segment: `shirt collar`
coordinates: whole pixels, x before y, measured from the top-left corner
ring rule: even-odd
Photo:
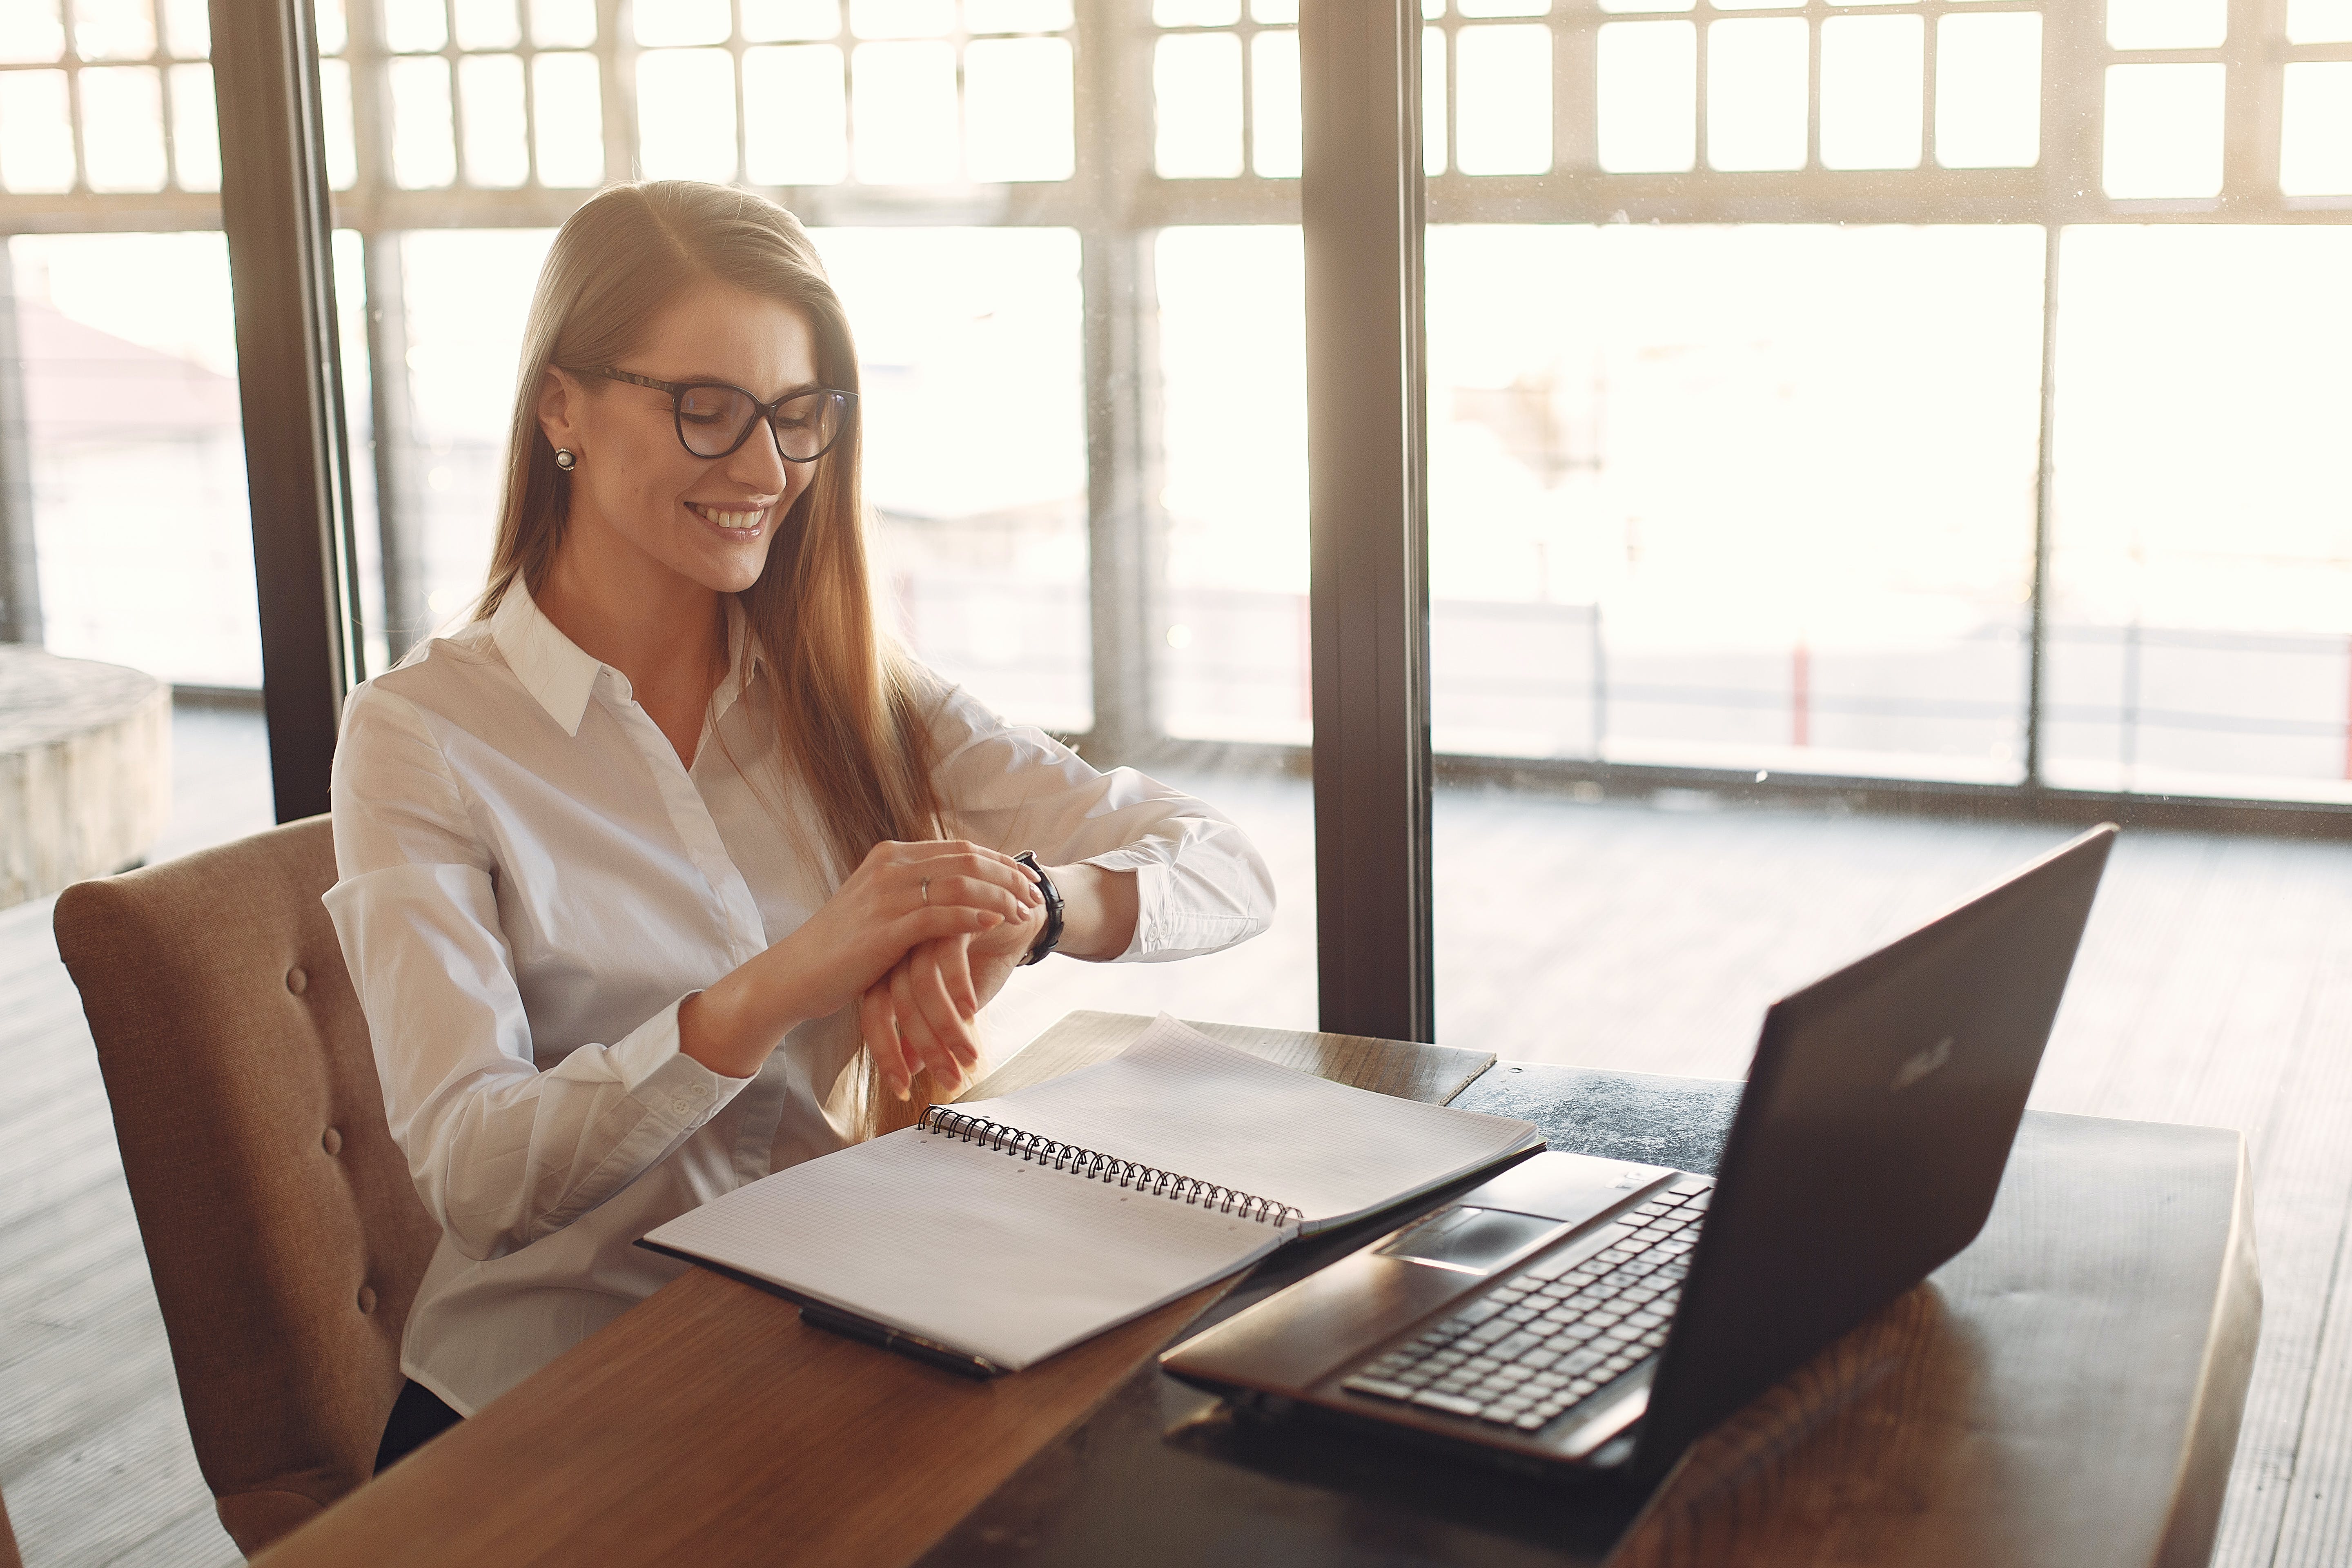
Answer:
[[[490,622],[490,631],[498,648],[522,685],[568,735],[576,736],[595,681],[605,667],[580,648],[539,610],[520,573],[509,584]]]
[[[581,649],[539,610],[520,574],[510,583],[490,621],[490,633],[500,653],[524,687],[567,734],[575,738],[597,679],[608,668]],[[739,598],[731,595],[725,600],[729,629],[729,671],[714,696],[713,711],[723,715],[741,694],[751,673],[765,663]],[[610,672],[625,696],[627,679],[618,669]]]

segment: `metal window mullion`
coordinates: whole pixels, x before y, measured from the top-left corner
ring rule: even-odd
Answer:
[[[58,62],[66,73],[68,94],[67,113],[75,168],[71,192],[78,195],[92,194],[89,180],[82,109],[80,74],[82,67],[75,34],[74,7],[70,0],[60,0],[59,14],[64,47]]]
[[[2055,429],[2060,275],[2063,228],[2055,215],[2044,215],[2045,264],[2037,428],[2037,459],[2032,534],[2026,637],[2028,662],[2025,700],[2023,787],[2031,792],[2045,784],[2050,646],[2048,616],[2055,491]]]
[[[1710,23],[1714,14],[1708,5],[1694,5],[1693,23],[1695,29],[1695,149],[1692,173],[1703,176],[1710,171],[1708,100],[1711,47]]]
[[[1553,26],[1553,169],[1598,173],[1597,38],[1601,17],[1588,7],[1569,13],[1566,26]],[[1454,60],[1453,39],[1449,37],[1448,117],[1457,114],[1458,69]]]
[[[456,0],[442,0],[445,16],[446,43],[440,53],[448,79],[453,163],[452,189],[471,188],[461,65],[465,55],[457,37]]]
[[[1923,15],[1922,57],[1921,147],[1919,168],[1924,171],[1937,168],[1936,132],[1937,107],[1938,38],[1940,20],[1945,12],[1938,9]]]
[[[1816,8],[1808,8],[1802,14],[1808,35],[1808,75],[1807,94],[1808,114],[1806,171],[1819,171],[1824,167],[1822,148],[1822,58],[1823,26],[1828,16]]]
[[[1425,1041],[1434,1034],[1430,848],[1431,787],[1423,265],[1424,194],[1419,72],[1422,18],[1417,0],[1306,0],[1301,8],[1304,228],[1319,1011],[1326,1030]]]
[[[2052,657],[2049,620],[2056,518],[2058,363],[2063,229],[2070,217],[2105,216],[2101,164],[2105,49],[2101,6],[2075,5],[2043,8],[2040,150],[2042,199],[2039,215],[2044,232],[2044,278],[2032,548],[2028,600],[2024,787],[2029,793],[2045,786],[2049,757],[2047,731]]]
[[[2221,200],[2226,208],[2253,207],[2280,201],[2281,153],[2284,63],[2280,45],[2285,35],[2284,0],[2228,0],[2226,37],[2222,55],[2226,68],[2223,140],[2224,174]]]
[[[343,198],[363,236],[377,231],[383,195],[395,184],[389,158],[394,132],[388,76],[389,56],[382,18],[383,0],[351,0],[346,8],[346,38],[343,58],[351,79],[354,142],[353,187]]]
[[[1144,752],[1160,739],[1155,656],[1164,599],[1165,521],[1160,510],[1162,418],[1157,300],[1152,269],[1153,234],[1133,220],[1133,195],[1151,175],[1151,39],[1133,25],[1124,0],[1080,0],[1071,35],[1076,68],[1073,105],[1076,160],[1072,180],[1087,216],[1080,230],[1087,483],[1089,662],[1092,731],[1083,745],[1089,759],[1106,766]]]
[[[160,46],[163,28],[158,17],[159,49],[149,57],[148,64],[158,75],[161,129],[165,162],[164,190],[181,189],[175,129],[175,91],[167,57],[163,55]]]
[[[2042,219],[2051,225],[2108,215],[2103,184],[2102,153],[2105,68],[2108,58],[2101,21],[2104,7],[2094,5],[2050,5],[2042,10],[2042,127],[2040,158],[2042,174]]]
[[[1458,45],[1460,24],[1455,5],[1448,5],[1440,18],[1422,18],[1422,38],[1425,46],[1432,26],[1439,30],[1444,52],[1440,68],[1444,99],[1442,129],[1444,154],[1442,174],[1448,176],[1458,175],[1459,55]],[[1425,47],[1421,59],[1423,75],[1422,110],[1426,114],[1426,74],[1429,65]],[[1423,163],[1424,187],[1427,180],[1426,138],[1428,126],[1423,126],[1424,142]]]
[[[537,153],[538,136],[535,63],[538,51],[529,37],[527,14],[519,19],[525,23],[525,30],[514,51],[520,62],[522,79],[526,166],[524,188],[536,191],[547,189],[541,178]]]
[[[734,97],[733,108],[734,139],[736,154],[735,177],[740,184],[750,184],[748,90],[745,74],[746,46],[741,28],[740,0],[736,0],[730,10],[730,33],[723,47],[729,54],[730,69],[730,85]]]
[[[1250,24],[1248,9],[1244,5],[1242,23],[1233,29],[1237,40],[1242,80],[1240,100],[1244,156],[1241,178],[1256,177],[1255,68],[1254,40],[1258,29]]]
[[[637,50],[629,29],[629,0],[596,0],[600,97],[602,109],[606,184],[635,179],[638,164],[634,66]]]
[[[251,503],[267,712],[277,814],[283,822],[323,812],[341,699],[363,674],[335,310],[317,58],[307,0],[212,0],[211,16],[223,153],[222,216],[228,241],[247,472]]]
[[[393,184],[389,157],[394,129],[381,0],[351,0],[346,8],[347,37],[344,57],[351,75],[355,146],[354,186],[346,198],[347,213],[361,234],[365,342],[368,361],[371,446],[387,658],[396,663],[425,629],[429,612],[421,516],[412,515],[422,497],[412,481],[415,425],[407,363],[403,234],[387,225],[384,196]]]
[[[0,234],[0,642],[38,645],[44,640],[23,371],[24,365],[16,301],[14,269],[5,234]]]

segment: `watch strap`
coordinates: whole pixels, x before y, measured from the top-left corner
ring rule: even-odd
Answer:
[[[1025,965],[1040,963],[1057,949],[1065,929],[1065,900],[1055,885],[1038,862],[1034,851],[1023,851],[1013,858],[1034,877],[1045,903],[1045,920],[1043,931],[1022,962]]]

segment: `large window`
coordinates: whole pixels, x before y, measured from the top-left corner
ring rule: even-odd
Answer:
[[[1455,773],[1558,785],[1677,789],[1790,775],[1997,792],[2054,788],[2329,805],[2352,798],[2352,524],[2343,504],[2346,222],[2352,213],[2352,23],[2339,0],[2232,9],[2215,1],[1423,0],[1432,739]],[[1306,440],[1300,47],[1293,0],[317,0],[370,668],[467,606],[486,558],[524,298],[554,226],[602,183],[645,174],[732,181],[775,195],[811,225],[859,330],[888,613],[918,652],[1007,712],[1073,737],[1090,756],[1181,772],[1246,757],[1296,770],[1314,735]],[[39,461],[32,530],[52,640],[210,686],[257,678],[236,488],[210,74],[201,0],[19,0],[0,12],[0,184]],[[1308,949],[1305,785],[1267,777],[1264,831],[1283,840],[1288,973]],[[128,457],[173,498],[173,515],[118,515],[103,478]],[[78,375],[103,411],[138,386],[164,389],[135,431],[62,415]],[[169,614],[109,619],[103,574],[152,582]],[[1469,861],[1439,833],[1440,880]]]
[[[2011,0],[1773,4],[1767,0],[1423,0],[1424,165],[1428,172],[1433,738],[1438,752],[1495,758],[2315,799],[2341,795],[2352,721],[2352,623],[2330,583],[2351,540],[2323,429],[2341,421],[2336,241],[2352,200],[2352,24],[2319,0],[2293,0],[2262,30],[2230,31],[2223,5],[2129,0],[2055,10]],[[1278,216],[1280,176],[1297,173],[1296,5],[1275,0],[1156,0],[1157,172]],[[1171,700],[1171,726],[1255,739],[1279,734],[1277,689],[1298,689],[1276,601],[1298,566],[1269,552],[1253,598],[1179,620],[1237,617],[1207,658],[1177,649],[1172,692],[1222,674],[1230,696]],[[1170,495],[1183,474],[1172,359]],[[1221,587],[1252,570],[1227,551],[1213,557]],[[1277,492],[1252,484],[1244,512]]]

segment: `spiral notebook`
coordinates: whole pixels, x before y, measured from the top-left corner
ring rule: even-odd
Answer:
[[[1540,1144],[1533,1123],[1388,1097],[1296,1072],[1218,1043],[1163,1015],[1120,1057],[1001,1098],[928,1110],[920,1124],[777,1173],[656,1228],[640,1244],[766,1285],[803,1303],[814,1320],[982,1374],[1019,1370],[1246,1266],[1290,1237],[1356,1220]]]

